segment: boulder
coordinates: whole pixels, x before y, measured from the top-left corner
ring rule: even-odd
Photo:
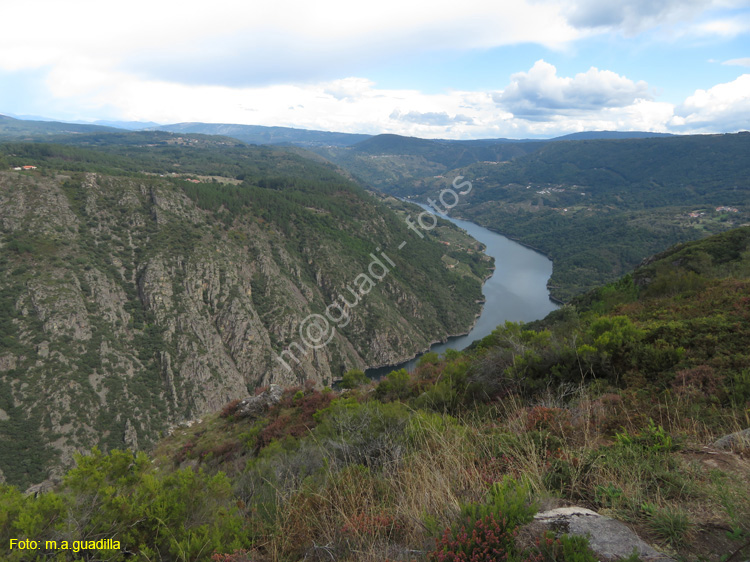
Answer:
[[[564,507],[539,513],[534,517],[534,521],[525,527],[525,532],[537,536],[547,531],[553,531],[557,534],[564,534],[584,536],[589,539],[590,549],[603,561],[613,561],[630,556],[635,550],[644,562],[675,562],[672,558],[658,552],[641,539],[623,523],[581,507]]]
[[[238,405],[234,415],[237,418],[256,418],[262,415],[275,405],[280,401],[283,393],[282,389],[279,385],[271,384],[267,390],[256,396],[248,397],[242,400]]]
[[[741,450],[750,449],[750,428],[745,429],[722,437],[713,443],[713,446],[718,449],[725,450]]]

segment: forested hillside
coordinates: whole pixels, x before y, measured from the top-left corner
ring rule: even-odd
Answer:
[[[0,140],[42,138],[48,138],[51,136],[90,133],[103,132],[116,132],[117,128],[94,125],[89,125],[44,121],[23,120],[10,117],[4,115],[0,115]]]
[[[509,161],[480,162],[446,171],[436,171],[437,177],[393,177],[377,186],[384,191],[404,197],[434,198],[459,176],[473,184],[472,192],[461,197],[452,213],[498,231],[542,251],[553,259],[554,271],[550,283],[551,293],[559,299],[567,300],[598,285],[615,279],[634,267],[644,258],[679,242],[699,238],[750,222],[750,132],[725,135],[701,135],[635,139],[564,141],[546,143],[533,152]],[[388,156],[383,156],[379,161],[388,162]],[[444,198],[453,205],[452,197]]]
[[[136,133],[122,136],[120,144],[94,149],[41,143],[0,145],[0,164],[4,170],[31,165],[30,171],[0,171],[0,417],[0,479],[23,486],[60,475],[75,451],[147,446],[173,423],[195,418],[266,383],[295,384],[311,378],[319,385],[330,384],[349,369],[393,364],[426,349],[430,343],[468,330],[480,308],[481,283],[491,268],[474,241],[463,235],[463,248],[451,248],[452,259],[464,260],[462,268],[450,269],[444,263],[445,246],[436,242],[446,224],[419,238],[401,219],[333,169],[285,152],[225,142],[222,138],[181,137],[167,133]],[[329,345],[306,344],[299,323],[310,314],[325,315],[331,329]],[[135,142],[148,136],[148,147]],[[343,293],[352,307],[340,304]]]
[[[91,547],[82,559],[119,561],[133,555],[146,559],[231,562],[304,560],[381,561],[507,560],[512,561],[680,560],[717,562],[745,558],[750,550],[750,465],[745,455],[749,442],[733,432],[747,427],[750,398],[750,227],[669,249],[613,284],[602,287],[531,325],[506,324],[462,353],[425,354],[414,374],[398,371],[372,383],[355,369],[344,375],[342,392],[315,389],[311,383],[288,389],[260,388],[251,399],[230,402],[195,426],[179,428],[147,455],[122,452],[84,456],[56,490],[27,497],[11,487],[0,487],[2,549],[12,538],[61,541],[114,539],[118,548]],[[533,514],[571,504],[578,507],[579,519],[599,522],[586,537],[564,525],[545,527]],[[75,555],[42,549],[31,553],[9,549],[7,560],[42,561],[48,553],[70,561]],[[619,521],[620,543],[604,533]]]
[[[546,141],[506,141],[502,139],[482,141],[454,141],[430,140],[383,133],[349,147],[310,147],[309,149],[342,167],[362,182],[384,192],[401,196],[412,193],[411,186],[419,183],[423,179],[441,175],[455,168],[485,161],[507,161],[530,153],[542,146]]]

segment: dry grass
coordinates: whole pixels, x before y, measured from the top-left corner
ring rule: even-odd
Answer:
[[[396,560],[425,560],[437,534],[454,524],[463,505],[483,502],[490,484],[510,475],[527,485],[539,505],[581,505],[629,523],[643,538],[671,552],[688,556],[700,551],[705,560],[719,560],[718,547],[728,553],[737,542],[726,536],[750,533],[750,465],[737,454],[711,451],[703,447],[716,438],[715,431],[689,415],[689,398],[674,396],[648,404],[637,397],[579,388],[563,397],[549,396],[531,403],[512,396],[466,420],[412,410],[402,432],[380,445],[391,453],[388,463],[366,467],[333,457],[316,478],[276,488],[277,510],[264,541],[258,545],[270,561],[301,560],[371,561]],[[321,441],[316,445],[323,451],[331,445]]]

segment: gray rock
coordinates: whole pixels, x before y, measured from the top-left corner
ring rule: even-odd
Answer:
[[[280,401],[283,393],[281,386],[272,384],[269,388],[259,395],[246,398],[239,403],[234,417],[241,418],[256,418],[263,414]]]
[[[39,496],[39,495],[50,491],[54,489],[55,484],[52,480],[48,479],[40,483],[30,486],[25,492],[26,495],[32,495],[35,497]]]
[[[559,534],[566,534],[583,536],[589,539],[590,547],[599,558],[605,561],[616,560],[631,555],[634,549],[645,562],[669,562],[673,559],[655,550],[641,539],[623,523],[581,507],[564,507],[543,512],[536,515],[533,522],[527,526],[537,536],[543,532],[551,530]]]
[[[134,451],[138,450],[138,439],[137,432],[129,417],[126,421],[126,422],[123,440],[126,447]]]
[[[0,356],[0,372],[11,370],[16,368],[17,363],[17,359],[15,355],[8,353]]]
[[[750,449],[750,428],[745,429],[722,437],[713,443],[713,446],[718,449],[727,450],[739,450]]]

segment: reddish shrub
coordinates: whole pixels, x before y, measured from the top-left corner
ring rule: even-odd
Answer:
[[[286,391],[280,404],[272,409],[268,416],[274,419],[258,435],[258,446],[262,448],[269,444],[273,439],[281,439],[286,436],[301,437],[316,425],[313,415],[319,410],[327,408],[334,397],[333,393],[313,391],[295,399],[302,390],[300,387],[294,387]]]
[[[716,393],[723,378],[715,373],[711,366],[702,365],[700,366],[683,370],[676,373],[675,378],[671,383],[675,393],[683,395],[690,394],[699,394],[707,396],[712,396]]]
[[[571,428],[571,416],[568,410],[540,406],[536,406],[527,411],[526,429],[529,431],[539,431],[546,430],[556,434],[564,433]]]
[[[436,547],[429,559],[433,562],[491,562],[506,561],[513,552],[515,540],[515,530],[508,530],[506,519],[499,520],[492,515],[488,516],[473,523],[468,521],[470,531],[465,525],[454,531],[449,528],[445,529],[442,537],[436,540]]]
[[[214,447],[209,451],[214,458],[223,459],[227,457],[231,456],[240,449],[240,442],[233,440],[231,440],[220,444]]]
[[[241,549],[237,550],[230,554],[214,553],[211,558],[211,562],[252,562],[252,559],[248,550]]]
[[[226,404],[223,408],[219,415],[222,418],[227,418],[235,414],[237,410],[238,406],[241,401],[240,399],[235,399]]]
[[[354,538],[363,536],[374,537],[388,537],[394,540],[394,535],[400,533],[404,530],[404,526],[398,522],[395,518],[385,513],[373,515],[364,513],[360,513],[352,517],[341,529],[342,534],[350,538]]]
[[[175,464],[179,464],[183,462],[187,458],[191,456],[196,445],[192,440],[189,440],[180,448],[174,456],[174,460]]]

